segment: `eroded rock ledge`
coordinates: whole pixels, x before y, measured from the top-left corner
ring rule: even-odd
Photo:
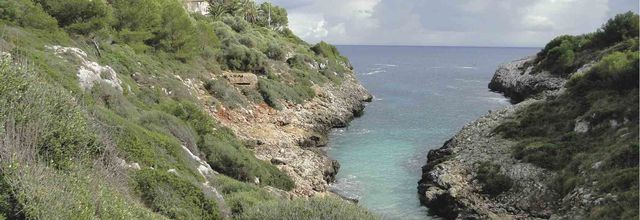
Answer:
[[[501,92],[507,97],[511,98],[512,103],[517,103],[526,99],[527,98],[536,96],[541,97],[545,95],[549,91],[554,91],[563,88],[567,81],[567,78],[553,75],[546,71],[534,71],[534,67],[533,63],[536,57],[535,56],[531,56],[500,65],[496,71],[491,81],[488,86],[492,91]],[[580,73],[589,70],[594,63],[588,63],[575,72]]]

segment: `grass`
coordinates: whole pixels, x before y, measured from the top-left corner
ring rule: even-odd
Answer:
[[[380,219],[379,217],[357,205],[349,203],[343,200],[328,198],[312,198],[308,199],[297,199],[290,201],[275,201],[260,204],[245,212],[238,218],[245,220],[290,220],[299,219],[303,220],[320,219],[350,219],[359,220]]]

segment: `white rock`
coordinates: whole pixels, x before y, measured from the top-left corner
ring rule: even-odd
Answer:
[[[589,131],[590,130],[590,126],[589,122],[581,119],[576,121],[574,129],[574,132],[579,133],[585,133]]]
[[[90,90],[96,83],[102,82],[107,84],[115,88],[122,93],[123,90],[121,85],[122,83],[118,77],[116,72],[109,66],[103,66],[93,61],[88,60],[88,55],[82,50],[78,48],[68,47],[64,47],[55,45],[53,46],[46,46],[46,48],[52,50],[58,57],[63,58],[60,54],[70,54],[74,56],[81,61],[77,74],[78,79],[80,84],[82,88],[86,90]]]

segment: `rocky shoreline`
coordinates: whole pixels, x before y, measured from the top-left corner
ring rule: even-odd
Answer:
[[[306,197],[330,194],[329,189],[329,184],[334,181],[340,166],[338,161],[330,159],[320,147],[327,145],[327,136],[332,128],[346,127],[352,119],[361,115],[367,102],[371,101],[372,97],[369,93],[357,80],[353,74],[348,74],[340,84],[329,83],[314,87],[317,96],[303,104],[286,103],[282,110],[276,110],[265,105],[261,105],[232,110],[217,110],[211,107],[209,113],[225,126],[233,130],[238,137],[250,143],[255,143],[254,151],[257,158],[265,161],[269,161],[292,178],[297,186],[289,193],[291,197]],[[206,91],[199,91],[203,101],[207,99]]]
[[[524,219],[549,218],[554,204],[547,202],[553,195],[551,191],[547,189],[545,182],[555,175],[531,164],[521,163],[511,157],[510,150],[516,144],[497,135],[493,131],[502,121],[518,110],[536,101],[530,100],[491,113],[467,125],[441,148],[429,151],[427,164],[423,168],[423,174],[418,187],[421,203],[429,207],[432,213],[447,219]],[[528,186],[526,187],[514,187],[496,197],[492,197],[481,193],[481,186],[475,178],[479,163],[488,161],[501,166],[501,172],[508,176],[516,186]]]
[[[560,219],[570,216],[580,216],[580,210],[571,210],[572,215],[561,215],[556,213],[568,213],[567,210],[560,211],[560,205],[555,202],[558,195],[548,188],[549,183],[557,174],[530,164],[521,162],[511,157],[511,151],[516,143],[493,132],[504,120],[513,116],[518,110],[545,99],[562,93],[567,79],[551,75],[547,72],[534,72],[532,62],[536,57],[528,57],[500,65],[488,87],[493,91],[500,92],[509,97],[514,105],[492,112],[467,125],[440,148],[429,151],[427,163],[422,169],[422,177],[417,186],[421,203],[430,208],[430,213],[449,219]],[[479,164],[484,162],[499,165],[499,172],[511,179],[513,186],[506,191],[496,196],[482,194],[482,186],[477,180]],[[592,64],[587,64],[573,74],[584,72],[591,68]]]

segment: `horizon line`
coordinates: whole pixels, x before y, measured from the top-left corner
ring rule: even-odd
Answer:
[[[336,46],[374,46],[395,47],[461,47],[482,48],[542,48],[545,46],[488,46],[466,45],[395,45],[389,44],[391,45],[379,44],[333,44]]]

